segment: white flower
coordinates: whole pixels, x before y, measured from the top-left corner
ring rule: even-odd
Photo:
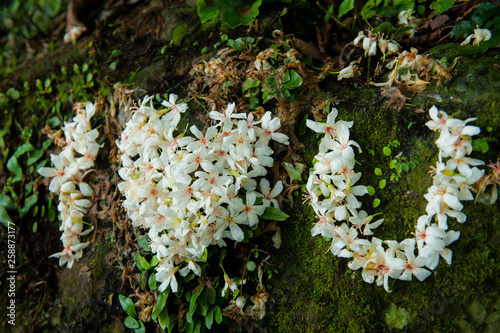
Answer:
[[[61,154],[59,155],[51,155],[51,159],[54,165],[54,168],[43,167],[38,170],[38,173],[43,176],[48,178],[53,177],[53,178],[49,186],[49,190],[54,193],[58,192],[61,185],[69,180],[76,174],[77,168],[70,163],[74,160],[72,159],[68,159],[68,154]]]
[[[426,264],[428,260],[425,256],[420,255],[416,258],[414,254],[415,246],[415,241],[412,242],[408,243],[405,247],[404,252],[405,250],[406,262],[403,264],[404,270],[399,279],[402,280],[411,281],[413,274],[418,280],[422,281],[426,279],[431,273],[431,272],[423,268]]]
[[[344,126],[348,128],[352,127],[353,122],[348,122],[342,121],[334,122],[338,114],[338,110],[333,107],[329,114],[328,113],[326,124],[318,123],[308,119],[305,125],[310,128],[314,131],[318,133],[325,133],[329,136],[333,138],[337,135],[338,129],[339,127]]]
[[[427,216],[424,216],[418,219],[415,236],[418,246],[419,250],[423,248],[424,244],[430,245],[435,251],[442,251],[445,246],[444,238],[446,235],[445,231],[434,224],[427,226],[424,221],[426,220]]]
[[[177,104],[176,102],[178,98],[178,96],[174,94],[170,94],[169,97],[169,101],[163,101],[162,104],[163,105],[170,109],[170,112],[168,113],[164,116],[166,120],[170,122],[170,127],[176,127],[180,120],[181,116],[180,114],[185,112],[187,109],[187,104]]]
[[[288,138],[285,134],[274,132],[280,128],[280,122],[279,118],[275,117],[276,118],[271,119],[271,112],[267,111],[261,119],[261,123],[262,131],[259,136],[261,142],[266,143],[272,138],[274,140],[283,144],[288,145]]]
[[[163,292],[169,285],[171,291],[175,293],[178,288],[178,284],[176,279],[175,274],[180,267],[171,265],[166,267],[162,265],[159,265],[156,270],[157,271],[156,276],[156,280],[162,284],[158,287],[158,291]]]
[[[269,181],[267,179],[263,178],[262,178],[260,182],[260,189],[262,193],[263,197],[263,202],[264,206],[269,207],[272,203],[275,208],[279,208],[279,204],[275,198],[281,193],[283,189],[283,185],[281,181],[276,182],[276,183],[273,189],[271,190]]]
[[[50,255],[49,258],[54,257],[59,259],[59,266],[64,266],[62,265],[67,264],[67,268],[71,268],[73,265],[75,260],[78,261],[82,256],[82,250],[90,244],[87,242],[84,243],[78,243],[73,245],[69,244],[65,245],[63,251],[61,252]]]
[[[223,113],[217,112],[219,111],[212,111],[208,114],[211,119],[218,120],[225,123],[226,119],[229,120],[232,118],[240,119],[244,119],[246,118],[246,114],[242,113],[233,113],[235,109],[235,104],[234,102],[230,104],[229,104],[226,109]]]
[[[376,38],[372,35],[370,30],[368,33],[368,37],[364,35],[363,31],[358,32],[358,36],[354,39],[353,44],[356,45],[361,41],[362,43],[362,47],[365,51],[365,58],[367,55],[370,56],[376,55],[377,42]]]
[[[468,36],[461,44],[461,47],[470,43],[471,39],[474,39],[473,45],[478,46],[479,46],[480,42],[483,41],[487,41],[491,39],[492,35],[490,30],[486,29],[482,29],[476,28],[478,29],[474,29],[474,33]]]
[[[343,68],[338,74],[337,80],[339,81],[345,78],[350,78],[354,77],[355,73],[358,72],[358,66],[356,61],[354,61],[350,63],[349,66]]]
[[[237,290],[237,286],[235,282],[231,279],[230,279],[228,275],[224,272],[224,278],[225,284],[223,289],[221,293],[222,297],[225,297],[226,294],[228,289],[230,289],[232,293],[233,292]]]
[[[262,205],[256,205],[255,202],[257,197],[254,191],[249,193],[247,191],[246,198],[246,202],[242,210],[242,217],[243,219],[247,218],[250,226],[252,226],[258,223],[258,216],[262,215],[263,214],[266,207]]]
[[[139,109],[128,123],[118,147],[128,156],[122,157],[123,166],[118,173],[124,181],[118,188],[127,197],[123,204],[127,209],[133,225],[146,228],[151,241],[151,248],[162,263],[156,276],[161,285],[159,290],[165,290],[169,285],[174,293],[178,289],[175,274],[178,270],[183,277],[191,271],[201,275],[201,268],[198,263],[209,245],[227,246],[224,239],[228,238],[240,243],[246,237],[242,225],[255,225],[270,203],[277,205],[276,197],[283,189],[280,181],[271,192],[269,182],[262,177],[257,191],[258,178],[267,174],[266,166],[273,166],[272,149],[268,146],[270,138],[283,142],[284,134],[276,133],[280,124],[278,119],[272,119],[270,113],[260,121],[255,121],[252,114],[233,114],[235,105],[231,103],[223,114],[212,110],[210,117],[220,122],[214,126],[209,126],[204,133],[195,126],[191,126],[191,132],[197,139],[181,136],[174,137],[175,126],[180,119],[174,109],[181,107],[175,104],[176,96],[170,95],[170,101],[162,104],[173,110],[161,116],[164,111],[145,106],[146,100],[142,102]],[[268,137],[263,141],[257,141],[257,136],[262,134]],[[263,204],[256,204],[258,198],[262,198]],[[68,184],[68,189],[74,189]]]
[[[349,218],[349,221],[354,224],[359,228],[363,228],[363,235],[367,236],[372,235],[373,235],[373,233],[371,229],[375,229],[383,223],[384,219],[380,219],[372,223],[369,223],[373,220],[374,216],[375,215],[372,215],[368,216],[366,212],[362,209],[358,214],[353,216]]]
[[[66,123],[62,129],[67,140],[66,145],[59,155],[50,155],[54,164],[54,168],[41,167],[38,171],[42,176],[53,177],[49,187],[50,192],[59,193],[59,200],[58,209],[61,215],[62,223],[59,230],[63,231],[61,238],[64,247],[63,251],[49,256],[60,258],[59,262],[60,266],[67,263],[67,267],[71,268],[74,262],[82,257],[82,249],[88,246],[89,242],[81,243],[79,237],[86,235],[93,230],[93,226],[82,232],[84,223],[82,219],[88,208],[92,207],[92,202],[84,197],[92,196],[92,188],[82,180],[90,171],[85,171],[93,166],[95,158],[101,145],[97,144],[98,131],[91,128],[91,119],[95,112],[95,105],[88,102],[83,110],[83,104],[76,104],[77,113],[72,122]],[[74,151],[83,156],[75,158]]]

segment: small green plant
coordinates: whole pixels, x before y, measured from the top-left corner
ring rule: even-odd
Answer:
[[[252,23],[259,13],[259,8],[263,0],[249,1],[214,0],[209,2],[202,0],[198,0],[198,13],[202,22],[203,23],[209,20],[215,19],[219,14],[222,21],[226,23],[231,28],[235,28],[240,25],[248,25]]]
[[[242,1],[226,0],[214,0],[210,1],[202,0],[198,0],[198,13],[202,23],[214,19],[218,17],[230,27],[233,29],[241,25],[245,25],[247,26],[254,22],[254,21],[259,14],[259,8],[263,2],[264,3],[268,4],[276,1],[274,0],[246,0]],[[293,0],[278,0],[283,3],[291,3]]]
[[[420,163],[417,158],[410,160],[401,153],[393,157],[393,149],[396,149],[400,147],[400,143],[397,139],[382,148],[382,153],[386,158],[390,158],[389,164],[389,168],[386,167],[382,168],[377,166],[374,170],[374,174],[382,179],[378,180],[377,189],[373,186],[367,186],[368,193],[370,196],[374,196],[378,190],[386,189],[387,183],[387,178],[384,177],[388,174],[390,182],[397,182],[400,180],[404,173],[407,173],[416,168]],[[372,205],[375,208],[380,205],[380,198],[374,198]],[[375,156],[375,152],[369,149],[369,153],[373,156]]]
[[[38,34],[47,32],[52,27],[55,17],[60,14],[64,6],[64,0],[31,0],[27,1],[21,0],[14,0],[0,6],[0,36],[3,36],[0,42],[0,73],[5,76],[15,71],[18,64],[18,57],[25,48],[24,40],[31,38]]]

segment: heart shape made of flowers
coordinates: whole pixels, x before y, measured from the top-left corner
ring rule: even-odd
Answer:
[[[446,113],[433,106],[429,111],[431,119],[426,124],[431,130],[441,132],[436,142],[439,151],[437,164],[434,170],[433,184],[424,196],[427,201],[426,214],[418,218],[414,237],[399,242],[394,240],[382,240],[375,237],[368,239],[358,236],[373,236],[373,230],[383,223],[383,219],[372,222],[374,215],[369,216],[361,207],[357,197],[368,193],[366,186],[356,185],[362,174],[354,172],[355,160],[354,146],[361,152],[360,146],[348,137],[354,122],[335,121],[339,111],[334,108],[328,115],[325,124],[307,120],[307,127],[318,133],[325,133],[319,144],[319,151],[315,158],[314,169],[310,173],[306,187],[308,192],[307,196],[319,220],[312,227],[312,236],[321,235],[331,240],[330,251],[336,256],[352,259],[347,266],[353,270],[362,269],[362,277],[365,282],[383,286],[389,292],[388,278],[410,281],[414,276],[421,281],[425,280],[437,266],[441,257],[450,265],[453,253],[447,246],[459,238],[461,232],[448,230],[447,217],[455,218],[459,223],[465,223],[467,216],[461,212],[463,206],[461,201],[474,199],[469,187],[483,177],[484,171],[477,168],[483,161],[468,157],[472,151],[472,141],[471,137],[480,133],[480,128],[467,124],[476,118],[470,118],[465,121],[449,117]]]

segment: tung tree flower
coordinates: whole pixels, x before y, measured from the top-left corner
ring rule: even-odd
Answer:
[[[71,268],[74,262],[82,257],[82,250],[90,244],[88,242],[80,243],[79,236],[84,236],[93,230],[93,225],[83,232],[84,224],[83,217],[87,210],[92,207],[92,202],[84,197],[91,197],[93,193],[92,188],[83,180],[93,166],[99,149],[102,145],[97,144],[98,131],[91,128],[91,119],[95,112],[95,106],[91,103],[76,105],[77,113],[72,122],[66,123],[63,128],[67,143],[60,154],[51,156],[54,167],[43,167],[38,170],[39,174],[45,177],[53,178],[49,186],[49,190],[54,193],[59,193],[59,202],[58,209],[61,215],[62,223],[60,229],[63,232],[61,238],[64,247],[63,251],[49,256],[59,258],[59,266],[67,264],[67,268]]]
[[[266,112],[260,120],[255,119],[253,114],[237,113],[235,103],[228,105],[224,112],[212,111],[208,115],[216,123],[202,131],[194,125],[190,127],[191,136],[175,135],[181,114],[187,110],[187,104],[177,103],[177,96],[171,94],[168,101],[162,103],[168,110],[157,110],[147,103],[151,98],[144,99],[126,126],[117,145],[122,152],[123,167],[118,171],[124,182],[118,186],[126,199],[123,203],[134,226],[147,227],[152,250],[160,260],[155,277],[160,284],[159,292],[169,287],[175,293],[178,288],[176,273],[184,276],[190,272],[201,274],[200,262],[205,262],[204,255],[209,245],[226,246],[225,238],[241,243],[246,237],[245,225],[254,226],[270,205],[279,206],[276,198],[284,187],[279,181],[271,191],[271,183],[263,177],[274,162],[272,156],[273,150],[269,145],[271,139],[281,144],[288,144],[288,136],[279,132],[280,120],[272,117],[271,112]],[[226,277],[226,288],[234,291],[235,285]]]
[[[472,150],[471,137],[479,133],[481,129],[467,124],[475,119],[471,118],[464,121],[450,117],[444,112],[439,110],[434,106],[429,110],[430,120],[425,124],[432,130],[440,132],[440,137],[435,141],[439,150],[437,163],[434,171],[433,184],[424,196],[427,201],[426,214],[419,217],[413,238],[408,238],[400,242],[389,240],[383,241],[374,237],[370,241],[359,237],[374,235],[372,230],[381,225],[385,219],[371,222],[376,214],[369,216],[364,210],[360,210],[361,204],[357,197],[367,193],[367,187],[360,185],[355,185],[362,175],[354,172],[355,160],[353,146],[360,148],[356,142],[349,139],[352,122],[336,121],[338,113],[336,108],[329,114],[325,124],[308,120],[306,126],[318,133],[323,133],[324,137],[319,144],[319,153],[315,156],[316,162],[306,184],[307,196],[319,220],[314,225],[311,231],[313,236],[318,235],[331,239],[330,251],[337,256],[351,259],[347,266],[353,270],[362,269],[362,279],[368,283],[375,283],[389,292],[389,278],[410,281],[414,275],[420,281],[425,280],[437,266],[442,256],[449,265],[452,260],[452,252],[447,246],[459,238],[460,233],[448,229],[447,219],[451,217],[464,224],[467,216],[461,212],[463,205],[460,200],[474,200],[468,188],[480,179],[484,173],[476,167],[484,162],[468,157]],[[362,236],[356,229],[363,230]],[[359,39],[367,38],[360,34]]]

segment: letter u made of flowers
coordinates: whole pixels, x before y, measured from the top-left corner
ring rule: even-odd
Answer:
[[[354,146],[361,152],[358,143],[349,139],[349,130],[354,122],[336,121],[338,112],[335,108],[328,115],[326,123],[318,123],[308,119],[307,126],[318,133],[325,133],[320,143],[314,170],[310,173],[307,184],[308,197],[318,219],[312,229],[312,235],[321,235],[332,240],[330,250],[334,255],[351,259],[347,266],[353,270],[362,269],[362,277],[364,281],[382,286],[389,292],[388,278],[410,281],[414,276],[421,281],[427,278],[437,266],[441,257],[450,265],[452,260],[452,252],[447,246],[459,238],[461,232],[448,230],[447,218],[451,217],[462,223],[466,221],[466,215],[461,212],[463,206],[461,201],[474,199],[469,188],[483,176],[484,171],[477,168],[483,161],[468,157],[472,151],[472,136],[479,134],[481,130],[476,126],[467,125],[476,118],[470,118],[465,121],[448,117],[446,113],[433,106],[429,112],[431,120],[425,124],[432,130],[441,132],[436,142],[439,152],[432,185],[424,196],[428,202],[426,209],[426,215],[422,215],[417,221],[415,237],[406,239],[400,242],[392,240],[382,240],[375,237],[368,239],[363,237],[373,235],[373,230],[383,223],[383,218],[373,222],[374,215],[369,216],[361,207],[357,197],[368,193],[364,185],[356,185],[362,174],[354,172],[355,161]]]

